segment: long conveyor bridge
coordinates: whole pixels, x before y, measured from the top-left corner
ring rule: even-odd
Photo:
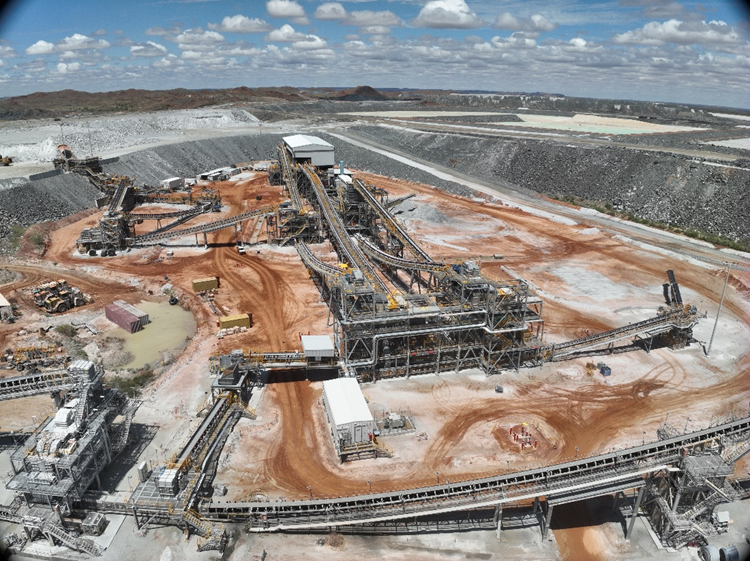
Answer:
[[[694,432],[621,450],[518,472],[500,474],[495,476],[425,487],[349,497],[280,502],[210,503],[201,507],[201,514],[208,519],[220,521],[249,522],[249,530],[257,532],[295,530],[311,530],[350,525],[364,525],[394,520],[480,509],[542,497],[566,502],[613,493],[622,490],[642,487],[646,476],[666,469],[679,460],[685,450],[719,441],[746,439],[750,436],[750,416]]]
[[[272,214],[276,211],[277,207],[273,207],[267,207],[229,217],[219,220],[204,224],[182,229],[156,233],[146,234],[131,238],[126,240],[129,245],[138,245],[146,243],[154,243],[162,241],[200,233],[209,233],[233,226],[256,217]]]

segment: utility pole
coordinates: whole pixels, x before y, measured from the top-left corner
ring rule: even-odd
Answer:
[[[728,281],[730,274],[730,266],[727,262],[727,268],[725,281],[719,306],[717,312],[715,323],[712,332],[708,348],[706,352],[706,356],[710,355],[711,350],[714,337],[717,327],[720,314],[724,300],[727,287]]]

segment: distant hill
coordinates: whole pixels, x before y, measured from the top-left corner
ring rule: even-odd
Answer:
[[[390,98],[370,86],[358,86],[351,89],[342,90],[331,96],[331,99],[354,102],[361,101],[385,101]]]
[[[108,92],[92,93],[73,90],[65,90],[54,92],[41,92],[22,96],[0,99],[0,119],[13,119],[59,117],[75,113],[101,113],[151,111],[196,108],[229,103],[252,102],[304,101],[308,98],[295,88],[288,87],[274,88],[256,88],[238,87],[238,88],[215,90],[198,90],[178,89],[153,91],[132,89]]]

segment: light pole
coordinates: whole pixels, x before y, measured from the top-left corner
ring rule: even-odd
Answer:
[[[643,443],[645,446],[645,441],[646,431],[643,431]]]
[[[437,484],[438,483],[439,485],[439,471],[436,471]]]
[[[312,498],[312,493],[311,486],[307,486],[307,488],[310,494],[310,500],[312,500],[313,496]]]
[[[575,458],[577,459],[578,454],[579,450],[579,449],[576,445],[575,450]]]
[[[369,479],[367,482],[367,486],[368,484],[370,494],[372,494],[371,483]]]

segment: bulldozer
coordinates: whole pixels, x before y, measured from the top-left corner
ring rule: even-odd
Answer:
[[[47,312],[52,313],[62,313],[74,307],[79,307],[94,301],[90,296],[83,293],[78,288],[69,286],[65,280],[60,280],[43,284],[33,290],[35,304],[40,307],[44,307]]]

